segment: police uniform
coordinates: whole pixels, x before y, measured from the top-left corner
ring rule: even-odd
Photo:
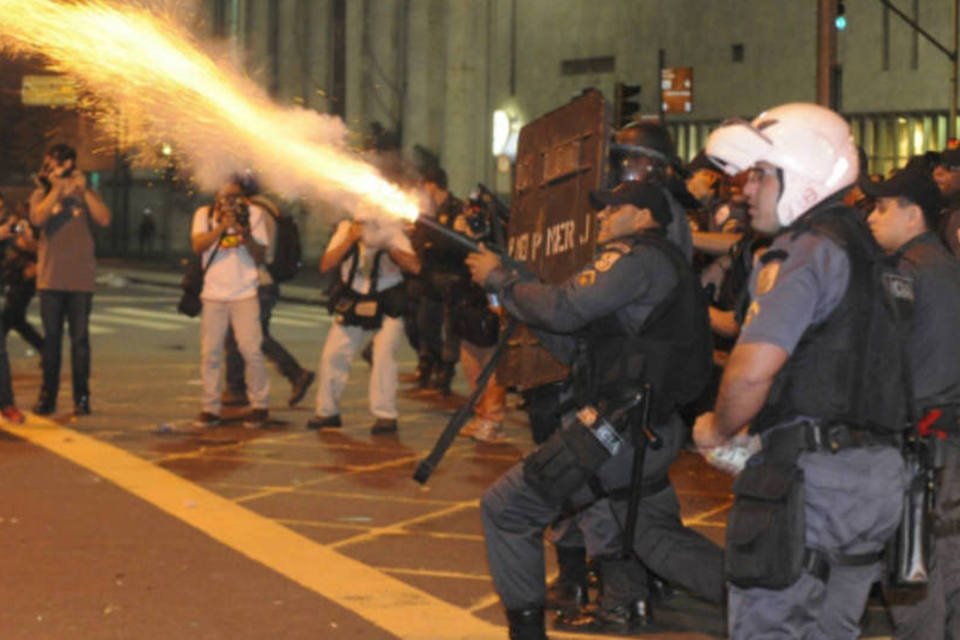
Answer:
[[[897,253],[900,271],[914,278],[915,302],[909,347],[916,406],[920,416],[932,416],[938,410],[940,419],[923,421],[935,440],[933,445],[942,447],[942,465],[937,489],[935,513],[935,562],[923,593],[889,593],[887,598],[895,625],[895,638],[931,639],[960,638],[960,424],[960,339],[956,330],[960,319],[960,262],[950,255],[933,232],[926,232],[907,242]]]
[[[432,371],[436,372],[438,385],[447,392],[460,351],[460,337],[452,328],[455,298],[469,278],[463,265],[464,253],[462,249],[425,225],[416,225],[413,232],[412,243],[421,263],[421,272],[416,278],[418,285],[417,332],[421,382],[425,387]],[[436,221],[450,229],[463,208],[463,202],[450,194],[436,210]]]
[[[638,385],[640,374],[654,378],[654,425],[663,441],[661,448],[647,450],[643,472],[644,497],[640,504],[634,547],[641,560],[662,576],[704,596],[719,600],[722,592],[721,549],[681,524],[676,494],[666,475],[687,434],[671,400],[673,386],[662,346],[699,341],[708,332],[704,308],[700,318],[692,309],[698,294],[694,276],[681,253],[659,232],[649,231],[600,246],[597,258],[561,285],[549,285],[521,277],[518,272],[501,267],[489,275],[484,287],[499,294],[506,311],[535,330],[543,342],[558,358],[573,365],[572,382],[578,405],[593,404],[600,407]],[[548,501],[530,484],[522,462],[514,466],[484,494],[481,504],[489,564],[494,583],[508,613],[543,608],[545,598],[543,532],[561,513],[561,507]],[[582,517],[586,547],[594,558],[621,552],[619,533],[625,519],[626,503],[619,495],[629,486],[634,449],[624,429],[625,446],[601,465],[595,475],[597,481],[578,489],[567,503],[590,517]]]
[[[785,588],[729,586],[729,629],[731,638],[787,637],[822,638],[858,637],[858,625],[871,584],[880,576],[879,553],[899,524],[906,475],[895,432],[903,423],[904,405],[896,340],[874,341],[878,324],[872,263],[879,251],[857,213],[832,199],[819,204],[778,235],[750,278],[751,301],[739,344],[768,343],[784,349],[790,357],[773,382],[763,408],[750,426],[761,437],[764,449],[749,460],[746,472],[763,464],[792,463],[802,471],[804,532],[800,542],[809,569]],[[731,540],[757,535],[758,523],[737,516],[736,504],[727,528],[727,562],[730,569]]]

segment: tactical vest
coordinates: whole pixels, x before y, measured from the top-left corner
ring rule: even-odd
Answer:
[[[888,279],[896,272],[874,241],[870,232],[855,210],[833,203],[805,215],[786,231],[795,237],[807,232],[827,236],[845,251],[850,265],[849,283],[841,302],[825,320],[807,328],[791,356],[775,378],[764,406],[753,422],[750,430],[756,434],[797,415],[818,418],[827,424],[836,423],[886,433],[902,431],[906,425],[906,394],[902,365],[902,342],[905,336],[897,320],[888,290],[894,288]]]
[[[640,328],[624,327],[615,312],[592,322],[578,335],[578,352],[573,366],[574,396],[579,405],[592,404],[602,407],[608,400],[614,402],[636,392],[643,383],[650,383],[653,390],[652,418],[658,421],[665,420],[678,405],[691,401],[699,395],[709,379],[712,362],[712,343],[705,296],[694,273],[685,258],[673,244],[660,234],[647,233],[628,238],[633,250],[642,245],[658,250],[668,258],[678,277],[678,283],[666,298],[656,305]]]

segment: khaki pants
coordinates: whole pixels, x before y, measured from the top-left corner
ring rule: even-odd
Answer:
[[[370,411],[376,418],[397,419],[396,395],[398,382],[397,351],[404,334],[402,319],[384,316],[382,327],[374,332],[354,326],[347,326],[334,322],[330,327],[321,355],[319,365],[319,377],[316,398],[316,415],[325,417],[340,414],[339,401],[348,380],[351,363],[358,348],[372,333],[373,337],[373,359],[369,383],[369,401]]]
[[[259,314],[259,304],[257,296],[241,300],[224,302],[204,300],[201,318],[201,371],[203,386],[202,406],[203,411],[219,415],[221,407],[222,375],[224,356],[224,341],[228,327],[232,329],[245,364],[245,376],[248,398],[253,409],[267,409],[269,399],[269,381],[261,348],[262,336]]]

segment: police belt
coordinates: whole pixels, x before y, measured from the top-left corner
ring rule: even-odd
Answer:
[[[825,423],[813,420],[804,420],[792,425],[779,427],[760,433],[764,452],[768,455],[781,460],[795,461],[800,453],[808,452],[827,451],[834,453],[844,449],[880,446],[899,448],[901,443],[900,434],[886,433],[852,426],[840,423]]]
[[[630,499],[632,490],[630,486],[611,489],[606,489],[595,475],[588,484],[590,488],[597,500],[605,498],[615,501],[625,501]],[[670,485],[669,477],[665,476],[661,478],[649,480],[642,482],[640,489],[641,495],[645,497],[649,497],[667,489]]]

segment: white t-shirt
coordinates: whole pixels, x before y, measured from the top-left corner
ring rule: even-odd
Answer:
[[[377,291],[382,291],[402,282],[403,276],[400,267],[392,260],[387,252],[388,247],[413,254],[413,248],[401,225],[391,225],[390,227],[380,226],[372,233],[373,229],[365,230],[364,236],[358,244],[359,252],[359,263],[351,287],[355,291],[362,294],[369,293],[370,277],[376,252],[382,249],[384,252],[380,258],[377,285]],[[335,246],[345,241],[349,232],[350,220],[343,220],[338,225],[327,247]],[[346,282],[354,259],[348,257],[340,266],[341,280]],[[377,240],[376,248],[367,244],[366,240],[368,236]],[[375,222],[365,222],[364,225],[375,225]]]
[[[240,237],[229,230],[223,236],[218,250],[205,274],[201,299],[217,302],[241,300],[256,296],[259,282],[257,266],[251,254],[240,242]],[[256,205],[249,205],[251,236],[255,241],[265,246],[269,243],[264,217],[266,213]],[[213,219],[208,217],[209,206],[199,207],[194,215],[191,234],[208,232],[213,226]],[[203,266],[208,266],[216,243],[203,253],[202,260]]]

